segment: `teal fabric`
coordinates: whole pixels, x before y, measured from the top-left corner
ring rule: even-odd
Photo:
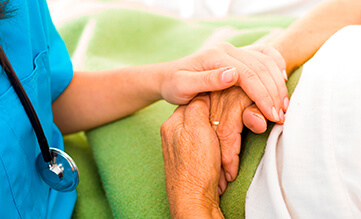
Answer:
[[[63,91],[68,85],[72,78],[72,67],[68,53],[64,44],[52,23],[46,1],[42,0],[35,1],[11,0],[8,8],[9,12],[8,18],[0,20],[0,43],[11,63],[30,99],[37,113],[50,146],[64,149],[62,135],[53,121],[52,108],[51,104]],[[49,188],[40,177],[35,168],[35,160],[40,151],[34,131],[26,114],[4,71],[0,70],[0,177],[1,181],[0,188],[0,218],[56,218],[60,216],[64,218],[70,218],[76,198],[76,192],[61,194]],[[55,203],[57,208],[63,209],[59,212],[54,209]]]

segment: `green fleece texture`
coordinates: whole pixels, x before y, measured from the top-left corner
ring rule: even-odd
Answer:
[[[108,218],[112,215],[116,218],[170,218],[165,186],[163,161],[160,134],[160,125],[169,118],[176,106],[160,101],[132,115],[120,120],[86,132],[90,148],[83,133],[71,136],[65,138],[66,149],[75,159],[78,164],[80,172],[80,183],[78,189],[78,200],[73,218]],[[230,18],[222,21],[213,21],[183,20],[142,11],[123,9],[113,9],[99,12],[72,20],[61,26],[59,31],[72,55],[74,52],[85,25],[91,20],[95,19],[95,29],[86,53],[84,64],[86,70],[101,70],[127,66],[169,61],[183,57],[197,51],[217,28],[228,26],[244,32],[227,40],[237,46],[241,46],[251,44],[277,28],[283,29],[293,22],[294,18],[276,17]],[[234,182],[230,183],[225,193],[221,198],[221,208],[226,218],[239,218],[244,217],[244,206],[246,193],[261,158],[263,154],[269,130],[265,134],[257,135],[250,133],[244,133],[243,138],[239,176]],[[295,74],[290,79],[288,83],[293,89],[300,74]]]
[[[84,133],[79,133],[72,135],[66,136],[64,139],[65,147],[65,151],[72,156],[76,163],[80,172],[80,179],[78,187],[77,186],[78,197],[74,212],[73,213],[73,218],[112,218],[112,212],[109,204],[104,192],[101,182],[98,169],[96,165],[92,151],[88,144]]]

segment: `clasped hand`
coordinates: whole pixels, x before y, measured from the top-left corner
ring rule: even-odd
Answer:
[[[216,52],[221,55],[232,54],[231,65],[236,67],[236,79],[233,86],[227,89],[196,96],[189,104],[178,107],[174,113],[162,126],[161,130],[165,170],[166,185],[170,209],[173,216],[195,216],[222,217],[219,207],[219,196],[225,191],[227,184],[236,178],[238,171],[239,157],[241,142],[241,135],[244,125],[257,134],[265,131],[267,127],[266,119],[280,123],[284,123],[284,114],[288,106],[288,94],[285,84],[286,76],[282,73],[285,68],[284,60],[277,51],[267,46],[250,46],[239,49],[224,43],[221,47],[227,54]],[[217,63],[215,56],[212,60],[212,53],[209,60],[215,62],[213,67],[222,67],[222,62]],[[208,66],[212,65],[203,59],[204,55],[198,55],[202,60],[198,61]],[[218,121],[211,125],[210,121]],[[196,53],[192,58],[198,58]]]

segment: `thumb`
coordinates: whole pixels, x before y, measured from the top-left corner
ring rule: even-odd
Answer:
[[[225,89],[230,87],[234,85],[237,81],[236,68],[232,67],[225,67],[217,69],[212,70],[197,72],[188,72],[187,79],[188,83],[185,84],[187,89],[190,94],[195,94],[203,92],[216,91]]]
[[[252,104],[245,109],[243,113],[243,121],[245,126],[255,133],[260,134],[266,131],[267,129],[267,123],[265,118],[255,104]]]

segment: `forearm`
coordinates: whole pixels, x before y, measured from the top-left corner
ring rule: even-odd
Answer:
[[[290,74],[314,55],[317,51],[329,37],[339,30],[348,25],[361,24],[361,1],[357,0],[332,0],[321,4],[312,10],[305,16],[298,20],[288,28],[286,30],[283,34],[273,40],[270,44],[281,53],[285,59],[287,67],[287,73]]]
[[[160,99],[161,99],[159,88],[162,73],[167,70],[169,63],[161,63],[145,66],[138,66],[113,70],[94,72],[75,72],[72,80],[69,86],[57,100],[53,104],[54,120],[64,135],[65,134],[90,129],[126,116]]]

